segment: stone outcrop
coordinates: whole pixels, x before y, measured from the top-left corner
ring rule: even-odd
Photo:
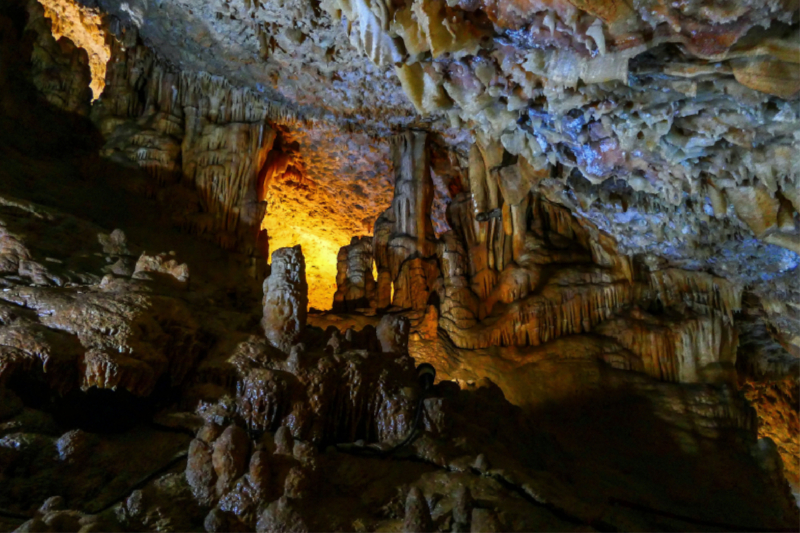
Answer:
[[[118,39],[108,36],[112,60],[109,65],[104,93],[93,109],[93,118],[107,139],[103,154],[112,161],[127,162],[146,170],[163,189],[156,194],[170,211],[173,222],[192,233],[206,236],[224,248],[241,252],[253,262],[254,274],[259,272],[256,264],[264,262],[267,249],[261,225],[264,214],[262,182],[267,159],[277,134],[265,121],[271,112],[269,105],[246,91],[233,89],[223,81],[206,76],[193,77],[174,72],[160,62],[153,53],[141,45],[136,31],[121,31]]]
[[[372,244],[372,237],[353,237],[350,244],[341,248],[337,258],[337,289],[334,295],[334,300],[332,310],[336,312],[346,312],[375,306],[375,297],[376,285],[372,269],[373,261]]]
[[[274,251],[272,255],[271,272],[263,283],[263,318],[261,323],[267,338],[273,346],[287,353],[291,350],[292,346],[299,342],[305,327],[308,307],[308,288],[305,271],[305,262],[300,245],[290,248],[284,248]]]
[[[620,253],[613,239],[588,222],[579,220],[566,209],[548,200],[539,176],[521,157],[516,159],[499,144],[480,139],[471,151],[468,183],[448,208],[447,216],[452,229],[438,238],[427,232],[423,245],[437,251],[431,270],[437,278],[410,282],[413,287],[435,287],[440,314],[437,325],[457,348],[473,350],[507,346],[538,346],[569,336],[597,333],[618,342],[624,368],[645,372],[658,379],[688,383],[706,380],[700,375],[707,370],[716,376],[707,378],[714,382],[722,375],[710,368],[733,368],[736,361],[737,334],[733,326],[733,314],[741,308],[741,287],[706,273],[652,265]],[[405,196],[398,192],[391,213],[397,221],[397,207]],[[386,234],[394,237],[376,225],[376,244]],[[671,317],[667,308],[681,314],[680,318]],[[380,252],[375,259],[381,273]],[[419,305],[405,305],[405,309],[418,309]],[[397,180],[398,190],[408,186]],[[431,227],[415,222],[414,228]],[[399,274],[394,283],[403,285]],[[396,163],[403,169],[402,157]]]

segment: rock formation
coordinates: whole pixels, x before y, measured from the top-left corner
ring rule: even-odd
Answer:
[[[262,325],[267,338],[272,345],[287,353],[300,339],[306,325],[308,302],[308,288],[305,272],[305,262],[300,245],[293,248],[282,248],[272,253],[271,273],[264,282],[263,287],[264,298],[263,302],[264,314]]]
[[[797,178],[797,15],[792,4],[551,2],[329,1],[316,5],[294,0],[190,3],[174,1],[7,0],[0,5],[0,493],[0,531],[600,531],[791,530],[798,524],[800,320]],[[423,361],[436,367],[435,384],[418,379]]]
[[[381,309],[390,305],[404,309],[424,309],[434,281],[438,275],[438,269],[435,261],[434,234],[430,217],[433,198],[433,185],[430,173],[429,148],[427,144],[427,135],[423,132],[409,131],[393,139],[392,149],[395,174],[395,191],[391,207],[382,214],[375,223],[373,248],[378,276],[376,290],[376,306]]]
[[[362,308],[367,308],[375,305],[375,297],[376,285],[372,270],[373,260],[372,249],[373,245],[371,237],[353,237],[350,244],[341,248],[337,258],[337,289],[334,295],[333,310],[337,312],[353,311]]]

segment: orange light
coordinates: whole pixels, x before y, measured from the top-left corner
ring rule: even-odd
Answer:
[[[57,40],[63,36],[69,39],[77,46],[87,51],[92,79],[90,86],[93,93],[93,100],[98,100],[105,86],[106,66],[110,58],[110,47],[106,42],[107,35],[103,23],[102,17],[98,11],[85,7],[72,0],[38,0],[43,7],[45,16],[52,21],[51,30],[53,35]]]
[[[330,310],[336,288],[337,256],[340,248],[349,243],[350,236],[336,233],[326,221],[312,214],[295,210],[291,202],[283,201],[275,195],[269,194],[268,199],[269,204],[268,213],[262,222],[262,227],[268,231],[270,253],[282,247],[288,247],[300,244],[305,258],[307,280],[309,287],[309,306],[324,310]]]

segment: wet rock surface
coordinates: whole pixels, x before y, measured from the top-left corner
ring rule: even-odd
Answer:
[[[201,83],[158,65],[135,33],[119,27],[112,55],[127,58],[110,67],[105,102],[91,110],[102,131],[95,131],[72,88],[88,84],[87,65],[73,46],[55,45],[36,9],[14,2],[0,5],[0,71],[0,368],[0,529],[11,531],[434,531],[791,530],[799,517],[788,483],[797,481],[797,284],[792,270],[747,284],[746,264],[728,276],[654,253],[626,253],[626,231],[611,231],[585,209],[593,195],[621,212],[633,196],[588,188],[572,197],[512,138],[477,133],[461,161],[444,158],[431,132],[411,129],[389,140],[396,180],[375,224],[371,241],[358,240],[343,255],[343,312],[310,314],[304,247],[274,247],[269,270],[259,186],[292,166],[277,156],[293,152],[263,101],[206,76]],[[457,60],[478,71],[481,85],[457,68],[441,91],[433,58],[449,69],[450,54],[479,50],[492,30],[482,14],[508,34],[535,23],[548,28],[562,50],[593,46],[625,51],[620,31],[641,31],[645,15],[593,5],[580,12],[570,5],[532,20],[503,4],[417,4],[410,6],[347,5],[337,8],[350,22],[348,44],[379,62],[396,62],[404,85],[429,76],[416,105],[441,105],[466,86],[477,90],[460,101],[491,122],[508,118],[483,98],[497,75],[464,56]],[[773,191],[765,184],[712,197],[765,242],[794,235],[786,178]],[[670,27],[693,57],[729,54],[732,45],[702,38],[706,20],[741,19],[739,15],[688,5]],[[753,45],[755,52],[714,60],[751,86],[770,52]],[[316,39],[285,31],[275,40],[244,41],[275,50],[290,41],[315,53]],[[582,123],[603,146],[604,163],[622,169],[608,131]],[[423,360],[437,367],[437,382],[426,389],[415,371]],[[400,34],[416,64],[394,58]],[[437,186],[453,194],[447,207],[434,201]],[[568,120],[552,130],[579,136],[578,126]],[[699,147],[669,132],[685,154]],[[529,67],[556,63],[549,50]],[[779,114],[783,104],[773,99],[758,103]],[[132,1],[127,18],[139,17],[143,3]],[[462,32],[435,32],[446,19]],[[373,260],[378,271],[372,295],[368,283]],[[166,12],[184,16],[174,3],[163,2]],[[654,18],[678,16],[662,5]],[[665,37],[643,33],[646,46]],[[272,4],[251,3],[247,9],[265,10]],[[374,23],[392,12],[392,24]]]

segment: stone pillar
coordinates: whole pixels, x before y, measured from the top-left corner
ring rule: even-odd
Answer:
[[[393,214],[393,210],[390,208],[380,215],[375,223],[373,234],[373,254],[378,276],[376,282],[375,305],[376,309],[384,309],[390,306],[392,302],[392,288],[393,278],[391,274],[391,262],[389,252],[389,243],[394,226]]]
[[[432,227],[431,216],[433,197],[433,184],[430,172],[430,160],[426,133],[409,130],[391,140],[395,177],[395,189],[392,207],[376,221],[375,248],[379,274],[378,293],[379,304],[383,302],[388,286],[383,271],[388,269],[394,288],[392,305],[406,309],[425,309],[429,293],[438,273],[435,256],[435,234]],[[384,241],[390,220],[392,224],[390,236],[385,246]]]
[[[352,237],[350,245],[341,248],[337,258],[337,290],[334,296],[333,312],[349,312],[368,307],[375,301],[375,282],[372,271],[373,255],[373,245],[372,238],[364,236],[365,237]]]
[[[423,247],[426,239],[434,236],[430,214],[433,200],[433,184],[430,173],[430,158],[426,143],[428,133],[408,130],[394,139],[392,147],[395,176],[395,188],[392,206],[395,221],[394,234],[415,237]]]
[[[300,245],[289,248],[280,248],[272,254],[271,274],[265,280],[263,286],[264,295],[262,324],[266,337],[273,346],[287,353],[300,339],[306,324],[308,304],[308,285],[306,279],[304,258]]]

